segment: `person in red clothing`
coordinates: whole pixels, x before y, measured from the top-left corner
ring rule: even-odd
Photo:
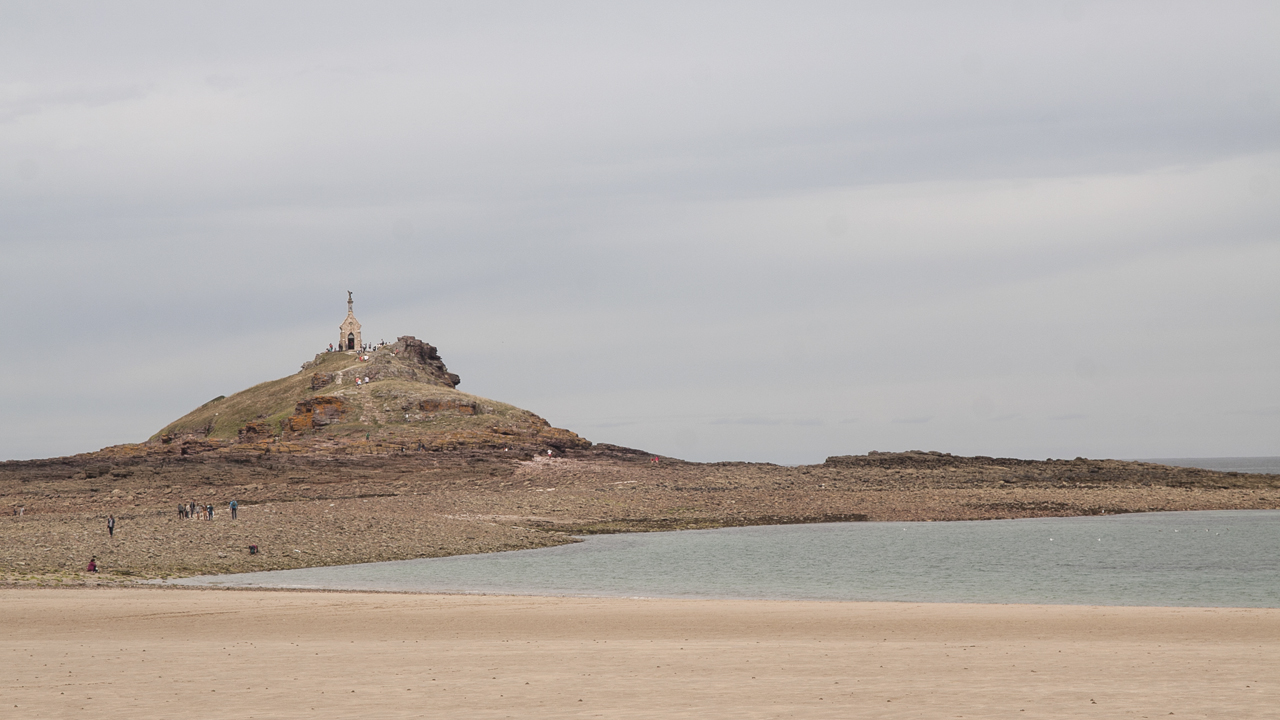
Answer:
[[[87,572],[95,573],[98,572],[96,561],[96,557],[92,557],[86,569]]]

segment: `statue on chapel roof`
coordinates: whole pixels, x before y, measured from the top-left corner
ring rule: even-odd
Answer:
[[[353,314],[353,302],[352,291],[348,291],[348,314],[340,326],[340,338],[338,346],[340,350],[359,350],[363,347],[361,337],[361,326]]]

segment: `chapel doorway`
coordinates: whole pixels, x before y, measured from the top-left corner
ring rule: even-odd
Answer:
[[[349,333],[347,337],[346,350],[355,350],[355,336],[353,333]]]

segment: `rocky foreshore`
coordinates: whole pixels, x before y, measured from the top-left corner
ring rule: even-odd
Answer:
[[[1033,461],[914,452],[831,457],[824,464],[793,467],[741,462],[691,463],[607,445],[532,454],[507,451],[405,452],[346,455],[264,453],[243,457],[213,451],[152,454],[109,450],[70,458],[0,464],[0,582],[11,584],[121,583],[151,578],[367,562],[541,547],[572,542],[578,534],[834,521],[945,521],[1185,510],[1280,508],[1280,476],[1230,473],[1110,460]],[[180,518],[179,504],[214,505],[214,520]],[[92,556],[102,569],[94,575],[83,571]],[[230,519],[229,501],[239,503],[238,519]],[[106,517],[116,518],[115,536],[108,535]]]

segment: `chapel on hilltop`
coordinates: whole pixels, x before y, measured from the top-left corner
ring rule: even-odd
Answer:
[[[361,325],[353,314],[353,305],[352,292],[348,290],[348,314],[340,326],[339,350],[358,350],[363,347],[361,337]]]

